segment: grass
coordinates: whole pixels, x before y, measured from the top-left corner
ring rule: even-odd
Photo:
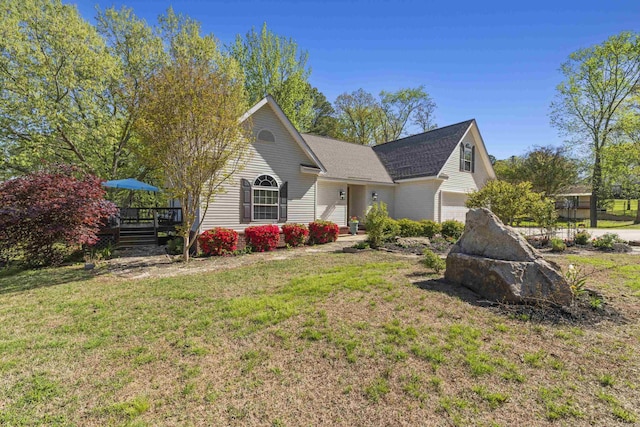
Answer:
[[[0,272],[0,405],[0,425],[309,425],[328,424],[357,425],[537,425],[551,422],[608,425],[637,422],[640,393],[634,368],[640,365],[638,307],[640,271],[635,255],[597,254],[589,257],[561,256],[556,258],[561,265],[575,264],[589,271],[588,286],[602,292],[604,303],[612,303],[630,319],[625,325],[605,324],[593,327],[552,326],[505,316],[467,301],[465,292],[431,285],[438,276],[427,271],[417,260],[376,252],[357,254],[326,254],[263,262],[224,271],[134,280],[113,276],[105,270],[87,274],[80,266],[20,272],[16,270]]]

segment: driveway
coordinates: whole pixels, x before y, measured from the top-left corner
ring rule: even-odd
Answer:
[[[640,229],[600,228],[595,229],[591,228],[585,229],[590,233],[592,237],[599,237],[607,233],[615,233],[622,239],[626,241],[640,241]],[[544,233],[539,229],[520,227],[516,227],[517,231],[525,235],[540,234]],[[556,234],[560,237],[566,237],[569,235],[567,228],[559,228]]]

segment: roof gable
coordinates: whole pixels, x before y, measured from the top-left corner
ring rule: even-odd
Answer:
[[[292,137],[311,161],[313,166],[318,167],[322,172],[326,172],[326,169],[318,157],[311,149],[307,143],[286,116],[280,107],[270,95],[268,95],[257,103],[240,118],[241,123],[245,121],[258,111],[265,105],[269,105],[272,109],[279,120],[291,135]]]
[[[372,147],[373,151],[377,154],[391,177],[395,180],[399,180],[423,177],[437,176],[444,166],[454,150],[475,121],[471,119],[463,122],[439,128],[426,132]]]

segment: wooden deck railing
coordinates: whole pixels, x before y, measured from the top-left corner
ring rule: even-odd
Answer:
[[[163,207],[161,208],[156,207],[152,208],[121,208],[118,216],[119,222],[122,226],[138,224],[146,224],[150,226],[164,227],[180,225],[183,223],[182,210],[181,208],[173,208]]]

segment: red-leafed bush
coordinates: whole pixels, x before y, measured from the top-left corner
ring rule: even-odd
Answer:
[[[246,244],[254,251],[261,252],[274,250],[277,246],[279,240],[280,230],[277,225],[263,225],[261,226],[253,226],[246,228],[244,232],[245,234]]]
[[[317,220],[309,224],[309,237],[310,243],[315,244],[322,244],[336,241],[339,233],[339,229],[338,225],[329,221]]]
[[[100,184],[101,180],[95,176],[82,173],[75,167],[59,165],[48,170],[37,172],[0,183],[0,253],[4,251],[21,252],[24,256],[26,264],[31,266],[54,265],[62,262],[68,249],[67,245],[94,244],[98,241],[97,232],[110,216],[115,215],[117,208],[114,204],[104,199],[105,191]]]
[[[232,229],[222,228],[218,227],[204,232],[198,237],[199,244],[202,250],[205,255],[217,255],[215,256],[230,254],[234,252],[237,248],[238,237],[238,233]]]
[[[302,224],[292,223],[287,223],[282,226],[282,229],[284,236],[285,243],[293,247],[299,246],[304,244],[309,234],[309,231],[306,225]]]

